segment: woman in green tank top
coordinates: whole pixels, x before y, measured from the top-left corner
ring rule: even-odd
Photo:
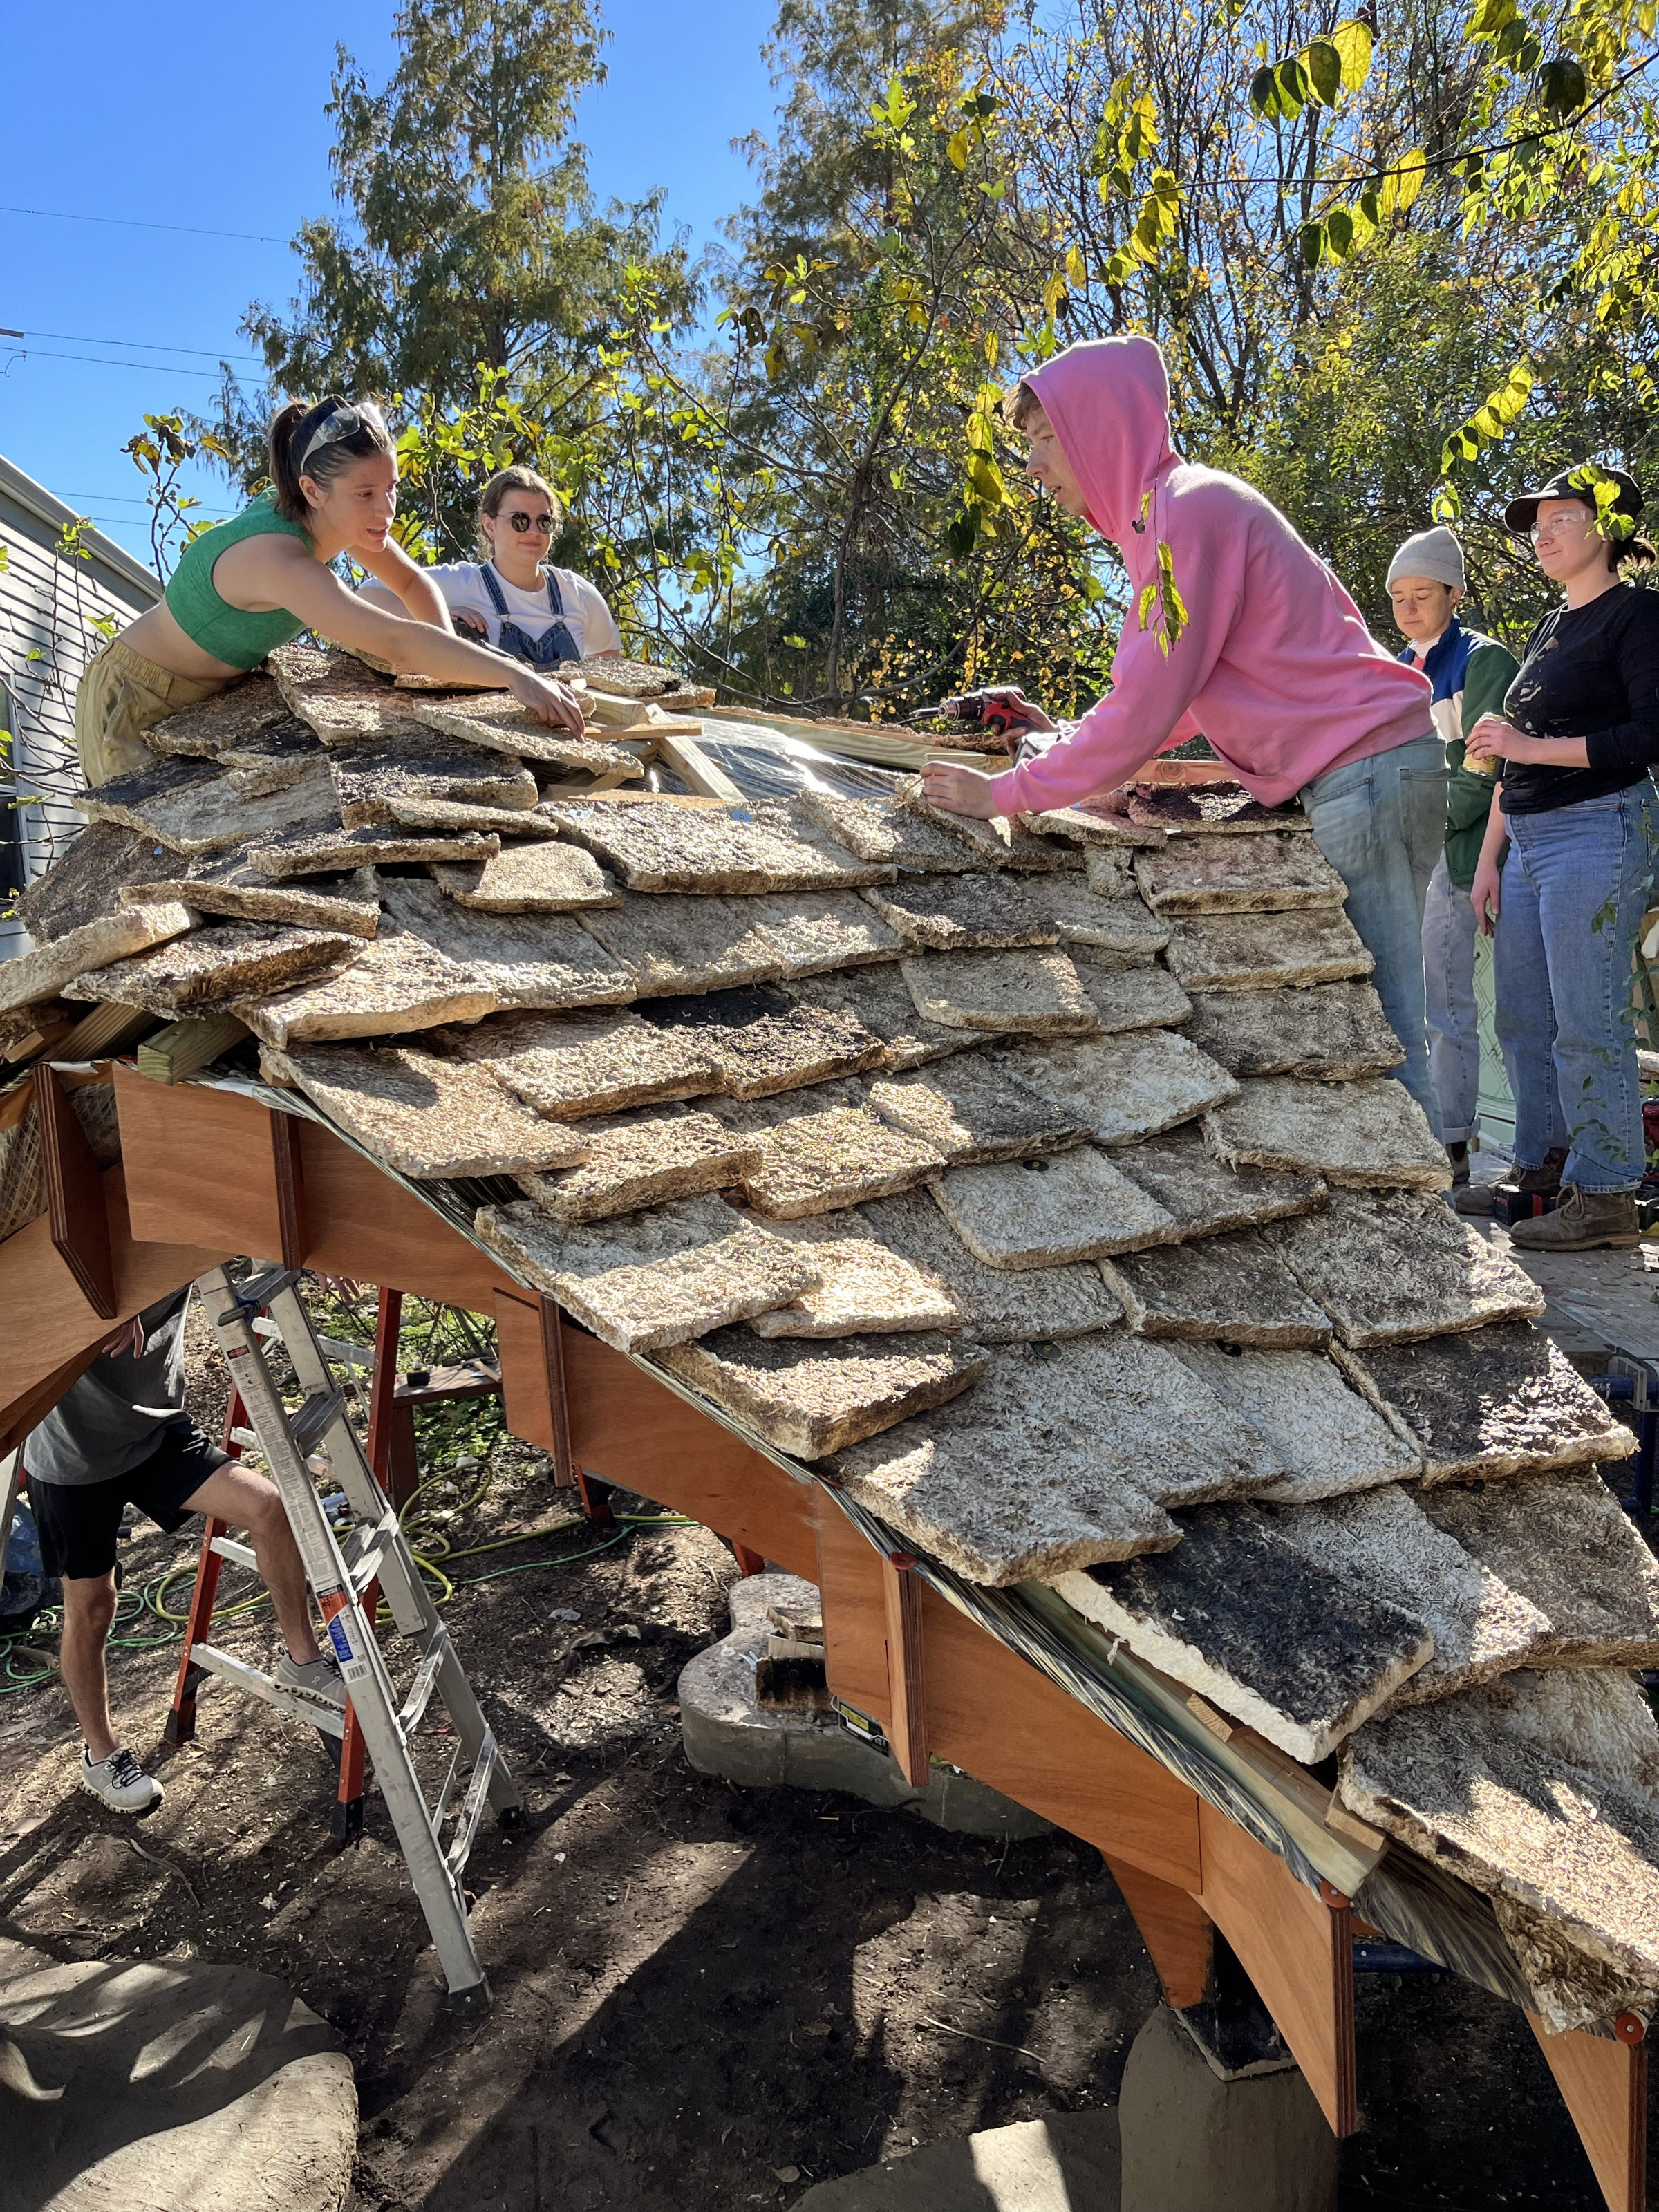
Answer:
[[[294,401],[277,414],[270,428],[270,486],[234,519],[199,536],[183,553],[160,605],[149,610],[91,661],[76,696],[76,741],[88,787],[144,764],[151,757],[140,738],[143,729],[223,688],[304,629],[384,660],[396,670],[464,685],[479,681],[505,688],[549,721],[581,732],[582,710],[568,688],[456,635],[442,595],[389,535],[396,507],[398,471],[392,441],[377,408],[331,395],[313,407]],[[343,552],[387,589],[405,611],[399,616],[372,605],[342,584],[329,564]]]

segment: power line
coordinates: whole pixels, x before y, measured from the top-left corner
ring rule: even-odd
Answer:
[[[58,333],[40,331],[34,335],[71,343],[89,343],[106,346],[125,344],[141,350],[191,355],[219,361],[228,359],[242,360],[258,364],[260,357],[231,353],[224,349],[191,348],[136,340],[129,337],[107,339],[84,334]],[[27,336],[25,332],[7,332],[0,335]]]
[[[25,346],[12,349],[15,359],[50,359],[89,365],[143,370],[149,374],[172,375],[185,374],[213,381],[219,381],[216,373],[152,362],[145,362],[61,353]]]
[[[38,218],[91,223],[106,226],[138,228],[172,234],[270,244],[288,246],[292,241],[258,234],[235,233],[133,219],[40,210],[0,204],[0,213]]]

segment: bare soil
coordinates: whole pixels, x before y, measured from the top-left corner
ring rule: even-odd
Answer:
[[[685,1659],[724,1630],[732,1555],[705,1529],[642,1522],[609,1531],[577,1525],[450,1565],[453,1577],[544,1564],[456,1589],[446,1616],[526,1795],[528,1829],[483,1832],[471,1863],[476,1936],[496,1999],[483,2021],[453,2019],[380,1802],[371,1792],[362,1840],[341,1848],[327,1832],[334,1778],[318,1737],[210,1684],[192,1745],[161,1745],[178,1644],[124,1644],[111,1655],[115,1705],[129,1740],[167,1786],[165,1806],[142,1826],[121,1821],[76,1788],[74,1723],[56,1682],[0,1698],[0,1930],[63,1957],[203,1957],[275,1972],[337,2028],[356,2067],[362,2115],[355,2212],[703,2212],[792,2203],[811,2182],[978,2128],[1112,2101],[1130,2041],[1158,1999],[1151,1963],[1097,1852],[1061,1834],[1012,1845],[944,1835],[908,1814],[799,1791],[744,1791],[693,1772],[680,1749],[674,1686]],[[1358,1990],[1362,2131],[1344,2149],[1343,2209],[1540,2207],[1593,2212],[1601,2199],[1522,2016],[1449,1978],[1364,1978]],[[566,1518],[541,1456],[511,1440],[493,1455],[486,1494],[440,1531],[454,1553]],[[192,1536],[167,1540],[144,1523],[125,1548],[128,1591],[194,1558]],[[264,1608],[221,1623],[215,1636],[263,1664],[273,1635]],[[434,1784],[448,1750],[436,1723],[422,1736],[420,1762]],[[227,1574],[226,1596],[246,1595],[252,1578]],[[183,1612],[187,1573],[165,1599]],[[155,1615],[120,1632],[154,1638]]]

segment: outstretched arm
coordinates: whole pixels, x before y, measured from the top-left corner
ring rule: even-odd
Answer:
[[[446,600],[426,571],[389,538],[383,547],[355,556],[376,581],[365,586],[356,595],[393,612],[440,629],[453,630],[454,627]]]
[[[246,539],[221,557],[219,568],[235,561],[234,586],[239,601],[264,600],[269,607],[284,609],[321,636],[386,661],[397,672],[420,674],[463,685],[505,688],[547,720],[580,734],[585,726],[581,708],[566,686],[539,677],[522,664],[461,640],[447,626],[405,619],[365,603],[362,595],[347,590],[331,570],[290,538],[271,535]]]

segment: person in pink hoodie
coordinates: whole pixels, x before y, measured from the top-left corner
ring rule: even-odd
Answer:
[[[1376,962],[1373,981],[1407,1057],[1398,1078],[1439,1127],[1427,1049],[1421,927],[1427,884],[1443,845],[1448,765],[1432,723],[1429,681],[1372,639],[1356,605],[1329,568],[1268,501],[1243,481],[1181,458],[1171,443],[1167,371],[1159,348],[1145,337],[1085,342],[1067,349],[1024,380],[1013,417],[1030,441],[1029,473],[1069,512],[1083,516],[1124,556],[1131,592],[1107,696],[1045,753],[994,777],[936,763],[925,771],[927,796],[940,807],[979,817],[1037,812],[1111,794],[1161,750],[1201,733],[1242,784],[1268,805],[1300,797],[1319,846],[1347,886],[1346,914]],[[1141,592],[1158,581],[1158,544],[1167,545],[1188,620],[1166,652],[1158,617],[1140,622]]]

